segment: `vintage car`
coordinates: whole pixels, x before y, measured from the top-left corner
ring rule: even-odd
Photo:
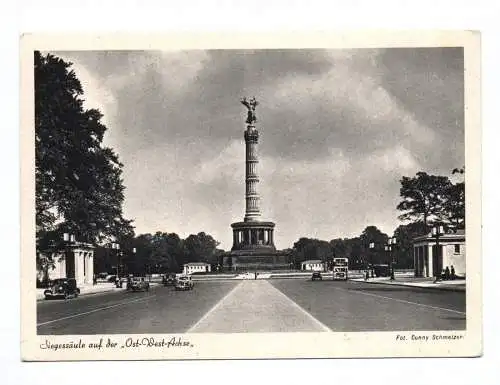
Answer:
[[[127,290],[130,291],[149,291],[149,282],[146,281],[144,277],[131,277],[127,282]]]
[[[314,273],[313,271],[312,277],[312,281],[318,280],[322,280],[322,276],[320,272],[319,271],[315,271]]]
[[[192,290],[194,286],[190,276],[180,276],[176,278],[175,283],[175,290]]]
[[[75,278],[61,278],[59,279],[55,279],[50,282],[50,287],[44,291],[45,299],[58,298],[62,298],[67,299],[72,297],[76,297],[80,294],[80,290],[77,286]]]
[[[114,282],[116,287],[119,288],[123,288],[124,283],[125,284],[128,284],[128,282],[132,276],[128,276],[128,277],[123,276],[118,278],[116,276]]]
[[[171,286],[175,285],[175,280],[176,282],[175,275],[164,275],[162,279],[162,284],[165,286]]]

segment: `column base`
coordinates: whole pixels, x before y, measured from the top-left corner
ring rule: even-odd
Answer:
[[[234,233],[241,233],[246,235],[241,240],[237,236],[233,236],[233,242],[232,251],[243,250],[247,252],[254,253],[264,252],[264,253],[276,251],[275,250],[273,233],[275,225],[273,222],[249,221],[245,221],[241,222],[238,222],[231,224]],[[268,239],[264,239],[257,237],[252,237],[251,235],[259,231],[267,232],[270,236]]]

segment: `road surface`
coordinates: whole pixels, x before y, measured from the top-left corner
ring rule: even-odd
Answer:
[[[195,282],[194,291],[178,292],[171,287],[156,286],[145,292],[130,293],[123,291],[84,296],[70,300],[38,301],[37,306],[37,331],[39,335],[96,334],[204,333],[273,332],[330,332],[425,330],[465,330],[465,293],[347,281],[314,281],[303,279],[277,279],[271,280],[223,281]]]

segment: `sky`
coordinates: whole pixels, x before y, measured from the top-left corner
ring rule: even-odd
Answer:
[[[256,113],[259,133],[259,185],[262,219],[275,222],[275,244],[278,249],[290,248],[301,236],[329,240],[336,238],[358,236],[366,226],[374,225],[390,235],[401,222],[397,219],[401,176],[413,176],[419,171],[451,177],[451,169],[465,165],[463,52],[462,48],[392,48],[388,49],[324,50],[100,51],[52,52],[71,63],[84,89],[85,107],[98,109],[104,114],[103,121],[107,128],[104,144],[113,148],[124,165],[123,176],[125,188],[124,216],[134,220],[135,233],[174,232],[183,238],[204,230],[220,242],[220,247],[229,251],[232,245],[231,223],[243,220],[245,208],[244,192],[245,150],[243,132],[245,128],[246,108],[239,103],[240,98],[255,96],[259,102]]]

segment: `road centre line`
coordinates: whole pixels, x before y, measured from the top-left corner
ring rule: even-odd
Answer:
[[[305,315],[320,327],[325,332],[332,332],[332,330],[325,325],[308,312],[303,308],[273,285],[271,283],[267,282],[269,284],[282,296],[286,298],[292,305],[293,306]]]
[[[433,309],[437,310],[441,310],[455,313],[464,315],[467,313],[451,309],[428,305],[415,302],[383,296],[375,294],[362,292],[355,289],[351,290],[342,289],[340,288],[335,288],[338,290],[349,292],[355,292],[355,293],[374,297],[391,300],[394,301],[419,306]]]
[[[40,323],[37,324],[37,327],[65,320],[70,319],[89,314],[101,311],[120,306],[125,305],[132,303],[139,302],[149,299],[156,296],[157,295],[149,295],[151,296],[144,297],[134,300],[123,302],[116,304],[91,310],[85,312],[74,314],[53,320],[48,321]]]
[[[201,319],[197,321],[194,325],[189,328],[186,332],[187,333],[193,332],[196,328],[212,314],[216,309],[220,307],[223,302],[231,295],[235,292],[238,287],[244,282],[242,281],[241,281],[220,300],[206,313],[203,315]]]

